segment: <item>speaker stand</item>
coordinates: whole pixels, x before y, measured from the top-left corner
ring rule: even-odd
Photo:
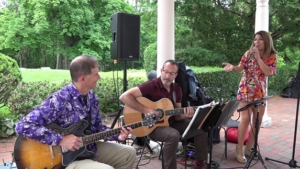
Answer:
[[[124,60],[124,65],[123,80],[123,91],[124,93],[127,89],[127,62],[128,61]]]

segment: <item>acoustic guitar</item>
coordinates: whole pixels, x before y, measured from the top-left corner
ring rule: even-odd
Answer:
[[[69,151],[65,149],[58,145],[54,146],[47,145],[31,139],[20,136],[17,137],[14,148],[14,156],[16,164],[18,169],[63,169],[75,160],[90,159],[94,157],[94,153],[86,149],[86,145],[96,142],[100,140],[105,140],[106,138],[120,133],[122,127],[88,135],[84,135],[84,131],[89,125],[88,121],[84,120],[80,120],[80,121],[72,125],[67,128],[63,128],[53,123],[50,124],[46,127],[58,133],[65,135],[73,134],[79,137],[82,137],[83,144],[81,148],[75,151]],[[157,116],[154,115],[146,117],[142,120],[138,122],[123,126],[124,127],[130,127],[133,129],[144,126],[150,126],[155,124],[157,120]]]
[[[149,108],[154,109],[159,112],[158,119],[154,126],[145,126],[132,130],[132,134],[138,137],[142,137],[147,135],[151,133],[156,127],[163,126],[169,126],[168,120],[170,116],[184,114],[184,108],[178,108],[174,109],[172,102],[167,98],[160,99],[160,100],[156,102],[152,102],[152,101],[144,97],[140,97],[136,98],[138,102],[144,106]],[[139,121],[145,118],[145,114],[138,111],[130,107],[125,105],[124,108],[124,118],[125,124],[129,124],[134,122]],[[193,107],[195,111],[198,106],[194,107]]]

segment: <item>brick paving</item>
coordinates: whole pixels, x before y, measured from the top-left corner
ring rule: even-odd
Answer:
[[[268,116],[272,118],[272,125],[266,128],[262,128],[259,134],[259,138],[258,142],[260,154],[262,155],[264,163],[266,168],[271,169],[287,169],[291,168],[289,165],[283,164],[277,162],[265,160],[265,156],[266,157],[288,163],[292,160],[293,152],[294,135],[297,101],[297,99],[283,98],[276,96],[268,101]],[[220,168],[244,168],[245,165],[237,162],[234,155],[235,147],[235,143],[228,143],[227,159],[225,159],[224,154],[224,132],[222,129],[220,133],[221,137],[221,143],[213,145],[212,160],[220,164]],[[15,138],[8,139],[0,139],[0,169],[3,163],[11,162],[12,158],[12,154]],[[145,159],[140,162],[139,169],[154,169],[161,168],[161,162],[157,157],[149,159],[145,160]],[[294,156],[294,161],[300,161],[300,135],[299,131],[300,129],[298,126],[297,131],[296,146]],[[248,168],[255,169],[260,169],[264,168],[260,161],[252,160],[251,166]],[[184,169],[185,167],[179,163],[177,169]],[[239,113],[235,113],[233,118],[237,117]]]
[[[5,164],[3,163],[8,163],[12,161],[12,157],[13,147],[14,149],[15,138],[7,138],[3,139],[0,139],[0,166],[3,165]]]

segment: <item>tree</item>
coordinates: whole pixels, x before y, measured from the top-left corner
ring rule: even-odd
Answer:
[[[67,67],[69,60],[79,54],[86,53],[97,56],[102,65],[108,65],[112,62],[110,58],[110,43],[111,39],[110,24],[110,16],[116,12],[124,12],[141,14],[141,61],[134,63],[139,63],[145,59],[144,53],[145,49],[155,50],[153,45],[157,39],[157,0],[137,0],[134,5],[135,13],[133,8],[122,0],[74,0],[70,1],[64,0],[27,0],[11,1],[9,6],[0,10],[0,51],[18,60],[20,67],[32,67],[49,66],[53,68]],[[175,0],[175,58],[186,62],[187,65],[200,66],[220,66],[221,62],[226,61],[238,63],[241,55],[249,48],[254,33],[256,0],[245,0],[241,1],[235,0]],[[297,0],[280,0],[269,2],[270,10],[270,31],[276,48],[285,62],[294,63],[300,61],[298,42],[300,32],[298,32],[300,7]],[[153,54],[157,52],[146,50]]]
[[[27,67],[37,67],[51,65],[51,67],[61,68],[63,61],[67,69],[69,61],[78,55],[84,53],[90,54],[96,56],[102,64],[111,61],[109,52],[111,39],[110,24],[110,16],[114,13],[122,11],[125,12],[132,12],[133,8],[122,0],[74,0],[70,1],[64,0],[47,0],[43,1],[37,0],[21,0],[17,1],[11,1],[9,6],[3,10],[1,10],[0,21],[6,24],[0,27],[0,33],[4,35],[0,38],[0,50],[10,50],[14,58],[18,60],[21,66],[29,64],[30,59],[34,64]]]
[[[185,32],[185,38],[176,39],[177,44],[176,48],[180,50],[185,50],[188,55],[188,51],[202,52],[203,50],[207,50],[218,55],[225,55],[222,59],[216,62],[215,65],[219,65],[223,61],[229,61],[234,63],[238,63],[241,56],[250,46],[254,32],[255,22],[255,18],[256,0],[241,1],[235,0],[228,1],[226,0],[204,0],[200,1],[196,0],[190,0],[186,1],[178,0],[176,7],[177,16],[179,15],[180,20],[179,21],[181,26],[186,25],[188,26]],[[300,7],[297,0],[292,0],[288,1],[282,0],[277,1],[270,1],[270,32],[273,38],[276,47],[278,51],[283,51],[287,49],[300,50],[295,44],[299,43],[299,38],[300,32],[296,30],[299,28],[299,19]],[[190,60],[201,60],[205,57],[215,58],[210,55],[206,56],[200,56],[195,53],[191,53]]]

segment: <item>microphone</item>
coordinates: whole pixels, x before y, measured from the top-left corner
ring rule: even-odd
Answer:
[[[249,56],[248,57],[246,62],[248,62],[252,57],[253,59],[254,53],[254,52],[251,52]],[[255,48],[257,48],[256,44],[254,47]]]
[[[251,59],[253,57],[254,53],[252,52],[251,52],[248,58],[249,59]]]
[[[246,63],[250,61],[251,57],[252,59],[254,54],[253,53],[253,52],[251,52],[246,61]]]

